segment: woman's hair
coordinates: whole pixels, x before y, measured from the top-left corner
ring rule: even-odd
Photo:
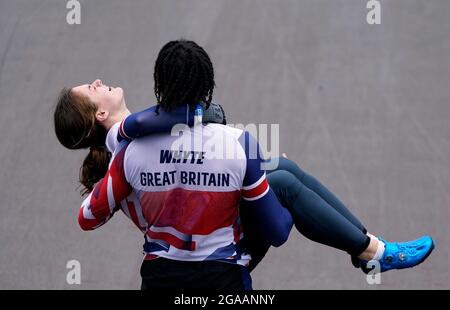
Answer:
[[[68,149],[79,149],[90,148],[89,153],[86,157],[80,170],[79,182],[85,187],[81,190],[82,195],[91,192],[95,183],[105,176],[111,155],[106,148],[105,143],[107,131],[96,119],[95,116],[97,109],[96,105],[83,96],[75,94],[71,89],[65,88],[61,90],[54,112],[54,123],[56,136],[61,144]]]
[[[193,105],[200,102],[204,102],[208,108],[212,99],[213,91],[215,86],[213,65],[208,55],[204,49],[192,41],[187,41],[183,40],[172,41],[166,44],[161,50],[155,63],[154,76],[154,80],[155,84],[154,89],[158,104],[158,106],[169,112],[181,104],[189,104]]]

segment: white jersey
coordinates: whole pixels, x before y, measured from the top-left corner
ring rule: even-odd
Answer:
[[[144,217],[149,224],[147,229],[145,251],[159,257],[189,261],[212,260],[227,260],[246,265],[250,258],[241,251],[240,242],[243,237],[239,214],[239,206],[246,165],[246,155],[238,140],[243,131],[221,125],[212,124],[205,126],[199,126],[189,129],[188,141],[165,134],[154,135],[132,141],[126,148],[124,159],[125,178],[134,190],[141,204]],[[238,146],[232,159],[214,158],[219,156],[207,145],[215,145],[215,140],[219,136],[225,140],[234,141],[234,146]],[[182,148],[173,148],[177,142],[185,142]],[[199,138],[197,143],[192,141]]]
[[[114,139],[118,126],[113,127],[108,136],[107,145],[116,150],[107,175],[84,202],[82,207],[88,210],[81,212],[95,219],[110,217],[119,205],[130,218],[138,222],[138,226],[146,225],[144,251],[148,258],[163,257],[170,259],[188,261],[217,260],[247,265],[251,257],[244,252],[242,244],[243,238],[242,227],[239,214],[239,208],[241,197],[252,202],[265,196],[269,190],[264,171],[248,174],[248,167],[251,162],[248,151],[244,147],[244,131],[217,124],[191,127],[183,134],[183,138],[166,134],[157,134],[129,142],[123,141],[119,144]],[[133,207],[130,211],[127,200],[133,200]],[[120,202],[132,190],[135,194]]]

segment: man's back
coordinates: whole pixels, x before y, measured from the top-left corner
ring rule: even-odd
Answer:
[[[244,132],[223,125],[211,124],[206,126],[196,126],[192,128],[186,128],[180,136],[173,136],[166,134],[155,135],[133,141],[128,146],[125,153],[124,162],[125,177],[136,192],[141,203],[144,216],[149,224],[146,237],[145,253],[176,260],[194,261],[209,260],[224,260],[244,265],[248,263],[250,256],[242,254],[241,243],[243,237],[239,214],[239,207],[242,187],[246,169],[246,153],[239,139]]]

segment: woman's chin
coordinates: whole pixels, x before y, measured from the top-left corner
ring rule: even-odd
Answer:
[[[124,92],[122,88],[120,87],[114,87],[113,91],[115,92],[118,97],[122,97],[123,99],[124,93]]]
[[[115,97],[117,101],[121,102],[124,101],[124,92],[122,88],[120,87],[115,87],[113,90],[114,94],[114,98]]]

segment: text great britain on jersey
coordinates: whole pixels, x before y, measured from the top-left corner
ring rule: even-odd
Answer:
[[[216,173],[202,172],[184,171],[180,171],[172,170],[174,171],[162,172],[140,172],[140,180],[141,186],[146,187],[154,187],[176,185],[182,184],[183,185],[199,186],[216,187],[230,187],[230,175],[227,173]]]

